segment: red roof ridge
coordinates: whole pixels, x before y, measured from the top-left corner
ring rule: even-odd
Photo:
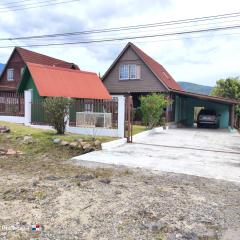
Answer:
[[[72,63],[59,59],[55,58],[39,53],[23,48],[19,47],[15,47],[15,50],[19,53],[25,63],[26,62],[37,63],[45,65],[53,65],[53,64],[57,65],[61,65],[65,67],[66,68],[70,68],[74,66],[75,66],[76,69],[80,69],[79,68],[76,64]]]
[[[157,77],[163,84],[167,86],[167,88],[174,90],[182,90],[182,89],[179,85],[167,71],[163,66],[154,59],[148,55],[135,45],[133,43],[129,42],[128,45],[131,46],[140,57],[143,61]],[[163,72],[163,76],[162,74]]]
[[[92,72],[85,71],[79,70],[70,69],[56,66],[52,65],[54,66],[49,65],[39,64],[28,62],[25,63],[29,66],[33,66],[41,68],[56,70],[65,71],[76,73],[82,73],[97,75],[96,73]]]

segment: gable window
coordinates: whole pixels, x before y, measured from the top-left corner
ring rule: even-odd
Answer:
[[[124,64],[120,66],[120,77],[119,75],[120,79],[120,80],[124,80],[129,79],[129,65]]]
[[[122,80],[136,79],[140,79],[140,65],[132,64],[122,64],[121,66],[120,64],[119,71],[119,79]]]
[[[9,81],[13,81],[14,79],[14,69],[7,69],[7,80]]]
[[[137,69],[136,65],[129,65],[129,78],[132,79],[137,79]]]

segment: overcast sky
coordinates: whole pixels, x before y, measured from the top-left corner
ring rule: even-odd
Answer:
[[[13,1],[7,0],[0,0],[0,38],[45,34],[60,33],[105,28],[144,24],[173,20],[192,18],[236,12],[240,11],[240,1],[234,0],[223,1],[215,0],[116,0],[81,0],[75,2],[39,8],[35,8],[18,11],[13,11],[2,8]],[[240,75],[240,29],[225,32],[202,34],[180,37],[157,38],[130,40],[165,67],[176,81],[187,81],[211,86],[220,78]],[[104,43],[68,46],[34,47],[28,49],[35,51],[71,62],[78,64],[81,69],[97,72],[100,72],[102,76],[129,40],[110,43]],[[34,43],[39,43],[35,40],[27,41],[0,41],[0,46],[15,45],[24,45]],[[10,55],[12,48],[0,49],[0,62],[5,63]],[[82,40],[82,37],[76,36],[71,38],[56,40],[46,39],[40,43],[62,42]],[[85,36],[83,40],[105,37],[114,37],[114,34],[100,35]],[[19,7],[29,4],[29,0],[19,0]],[[164,31],[179,31],[185,29],[167,29]],[[240,16],[239,21],[235,21],[234,24],[240,24]],[[146,34],[158,32],[145,31]],[[40,1],[31,1],[32,5]]]

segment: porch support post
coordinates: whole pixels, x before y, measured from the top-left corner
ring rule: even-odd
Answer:
[[[234,124],[235,112],[235,107],[233,103],[230,108],[230,124],[231,128],[234,128]]]
[[[24,124],[27,125],[31,125],[31,105],[32,101],[33,91],[32,89],[28,90],[25,90],[24,93],[24,99],[25,103],[24,105],[25,109],[24,107],[25,115],[25,120]]]

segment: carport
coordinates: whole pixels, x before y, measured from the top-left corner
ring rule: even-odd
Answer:
[[[196,111],[193,111],[197,108],[214,109],[220,118],[220,128],[225,128],[229,127],[233,128],[234,124],[234,110],[235,106],[238,102],[236,100],[211,96],[200,94],[193,93],[182,91],[174,91],[172,97],[174,102],[173,107],[174,105],[174,119],[176,123],[180,123],[188,127],[194,127],[194,112],[196,116]]]

